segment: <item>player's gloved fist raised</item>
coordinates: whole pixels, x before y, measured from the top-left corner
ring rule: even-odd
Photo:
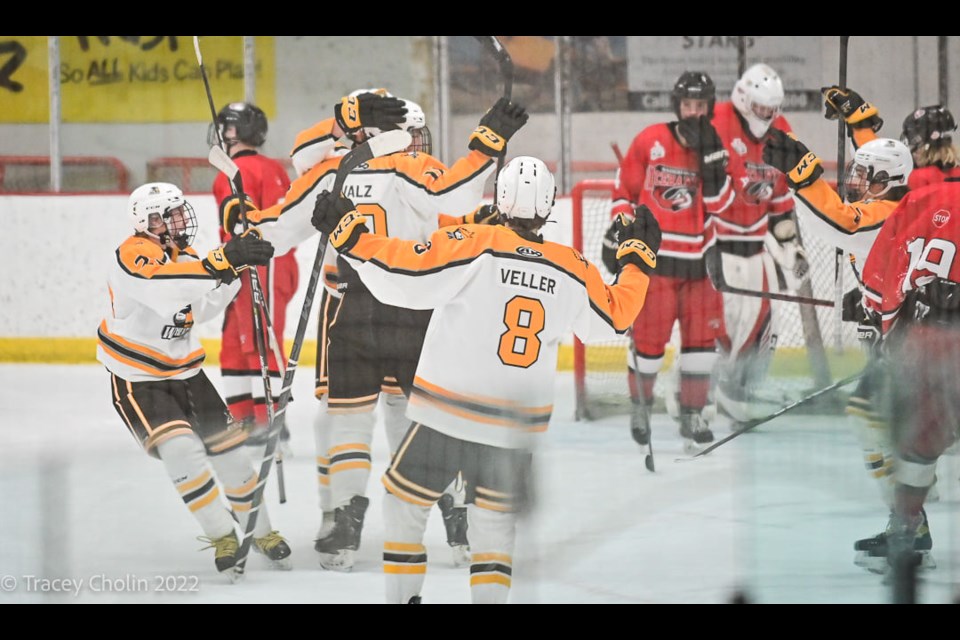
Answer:
[[[398,128],[405,121],[407,109],[403,100],[390,96],[385,96],[374,93],[365,93],[355,96],[344,96],[334,109],[334,117],[339,127],[346,133],[354,133],[362,127],[372,127],[384,130],[390,130]]]
[[[500,224],[501,220],[501,215],[498,207],[494,204],[482,205],[464,217],[465,224],[472,224],[493,225]]]
[[[647,206],[641,205],[634,210],[635,216],[631,219],[622,214],[617,216],[614,222],[618,244],[616,259],[621,270],[626,264],[633,264],[641,269],[645,273],[649,274],[656,268],[658,251],[661,243],[661,230],[658,222],[653,214]]]
[[[207,257],[202,260],[202,264],[207,272],[225,284],[229,284],[235,279],[239,272],[251,266],[267,264],[274,255],[274,248],[272,244],[262,239],[258,229],[250,229],[244,234],[233,238],[221,247],[210,251]]]
[[[683,139],[685,146],[696,151],[700,157],[700,169],[703,195],[708,198],[718,195],[725,184],[727,176],[726,172],[729,156],[718,134],[709,119],[705,116],[681,119],[677,124],[677,132]]]
[[[836,85],[821,88],[824,99],[824,117],[831,121],[842,117],[847,124],[854,128],[863,128],[868,127],[878,132],[884,121],[879,117],[877,108],[863,99],[858,93],[850,89],[844,89]]]
[[[317,197],[313,214],[311,221],[314,227],[328,238],[332,245],[339,251],[347,251],[355,245],[361,234],[368,231],[365,222],[366,218],[357,212],[354,203],[347,197],[324,190]]]
[[[788,134],[776,128],[771,128],[768,133],[763,150],[763,161],[784,173],[790,186],[795,189],[807,187],[821,177],[823,170],[820,159],[792,134]]]
[[[242,233],[241,210],[240,196],[234,195],[225,199],[220,205],[220,213],[221,225],[225,233],[232,236],[239,235]],[[244,209],[247,219],[250,224],[257,224],[259,220],[258,212],[254,204],[247,196],[244,201],[245,204]]]
[[[472,133],[469,140],[469,149],[478,150],[492,157],[498,157],[504,153],[506,143],[528,120],[529,116],[523,106],[510,101],[502,96],[495,104],[480,120],[479,125]]]

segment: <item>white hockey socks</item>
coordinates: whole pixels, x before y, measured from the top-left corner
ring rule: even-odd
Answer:
[[[220,538],[235,530],[233,518],[220,499],[220,492],[210,466],[203,444],[197,436],[192,433],[188,435],[178,435],[157,445],[157,452],[176,488],[187,507],[198,521],[206,536],[212,539]]]
[[[371,442],[376,419],[372,410],[358,413],[330,413],[327,419],[331,432],[331,445],[328,450],[331,505],[335,508],[347,505],[353,496],[364,496],[371,472]]]
[[[420,595],[427,569],[427,551],[422,543],[430,508],[420,506],[404,501],[388,492],[384,497],[383,508],[385,535],[383,562],[386,584],[386,603],[391,604],[408,604],[411,599]]]
[[[241,529],[245,529],[250,512],[258,478],[246,449],[241,446],[224,453],[210,458],[218,477],[223,485],[228,501],[240,524]],[[262,500],[259,506],[259,513],[254,531],[254,537],[262,537],[270,533],[272,529],[269,516],[266,508],[266,502]]]
[[[467,506],[468,524],[471,551],[470,584],[473,604],[502,604],[507,602],[512,582],[512,568],[516,529],[516,514],[488,510],[472,504]]]

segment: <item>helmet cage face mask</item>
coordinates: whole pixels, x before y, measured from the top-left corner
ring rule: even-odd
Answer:
[[[192,245],[196,235],[198,227],[195,211],[189,203],[185,201],[179,206],[168,210],[161,214],[152,214],[151,219],[158,217],[162,220],[166,227],[166,234],[171,242],[179,249],[183,250]]]
[[[695,71],[689,71],[683,73],[674,85],[671,94],[671,104],[676,117],[680,120],[680,100],[685,99],[706,100],[708,106],[707,117],[712,119],[716,100],[716,91],[714,83],[707,73]]]
[[[843,196],[849,202],[855,202],[867,199],[880,199],[895,188],[906,186],[913,167],[912,153],[899,141],[887,138],[881,138],[866,143],[857,150],[845,173],[843,184]]]
[[[762,138],[767,132],[774,119],[780,115],[784,98],[782,82],[775,70],[762,62],[747,69],[735,85],[731,99],[737,111],[746,121],[751,134],[757,139]]]
[[[410,145],[407,149],[408,152],[420,153],[432,155],[432,133],[428,127],[426,125],[416,129],[412,129],[409,131],[412,137],[412,141]]]
[[[131,218],[136,232],[155,238],[165,245],[171,242],[181,250],[192,244],[198,229],[197,219],[194,209],[184,198],[181,190],[171,183],[149,183],[139,187],[131,194],[128,204],[128,214]]]

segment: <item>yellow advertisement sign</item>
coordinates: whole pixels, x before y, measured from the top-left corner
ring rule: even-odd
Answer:
[[[207,121],[211,115],[193,44],[193,36],[60,36],[60,75],[62,120],[68,123],[159,123]],[[49,121],[48,37],[44,36],[0,36],[0,123],[44,123]],[[217,110],[229,102],[243,100],[243,38],[239,36],[202,36],[200,40],[202,55]],[[255,66],[256,102],[271,118],[275,112],[275,64],[273,36],[255,36]]]

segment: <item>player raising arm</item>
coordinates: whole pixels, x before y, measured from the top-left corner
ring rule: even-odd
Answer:
[[[349,199],[326,193],[318,199],[313,221],[354,268],[371,292],[384,304],[433,310],[406,415],[413,421],[386,474],[384,566],[388,603],[418,602],[428,563],[423,538],[429,510],[454,478],[464,475],[472,558],[470,584],[474,603],[503,603],[509,594],[517,512],[528,506],[532,451],[551,420],[558,345],[573,330],[582,340],[605,339],[626,331],[643,305],[651,273],[656,266],[660,235],[658,223],[646,207],[637,208],[635,221],[620,217],[618,260],[620,271],[617,285],[606,286],[598,269],[569,247],[543,240],[539,232],[552,211],[555,195],[554,178],[540,159],[518,156],[499,173],[497,202],[506,226],[466,225],[441,229],[421,243],[370,234],[364,218]]]
[[[233,577],[238,545],[235,524],[245,525],[258,477],[243,446],[248,434],[232,420],[223,400],[202,369],[205,354],[192,325],[216,317],[239,291],[238,273],[249,266],[267,264],[274,250],[253,231],[233,239],[201,258],[190,246],[197,229],[194,211],[176,185],[150,182],[132,191],[127,211],[135,232],[118,247],[109,277],[111,315],[99,324],[97,358],[111,374],[112,403],[125,426],[149,455],[160,459],[188,509],[195,516],[215,554],[216,569]],[[277,532],[271,530],[269,516],[261,511],[254,534],[254,549],[285,567],[291,548]]]

